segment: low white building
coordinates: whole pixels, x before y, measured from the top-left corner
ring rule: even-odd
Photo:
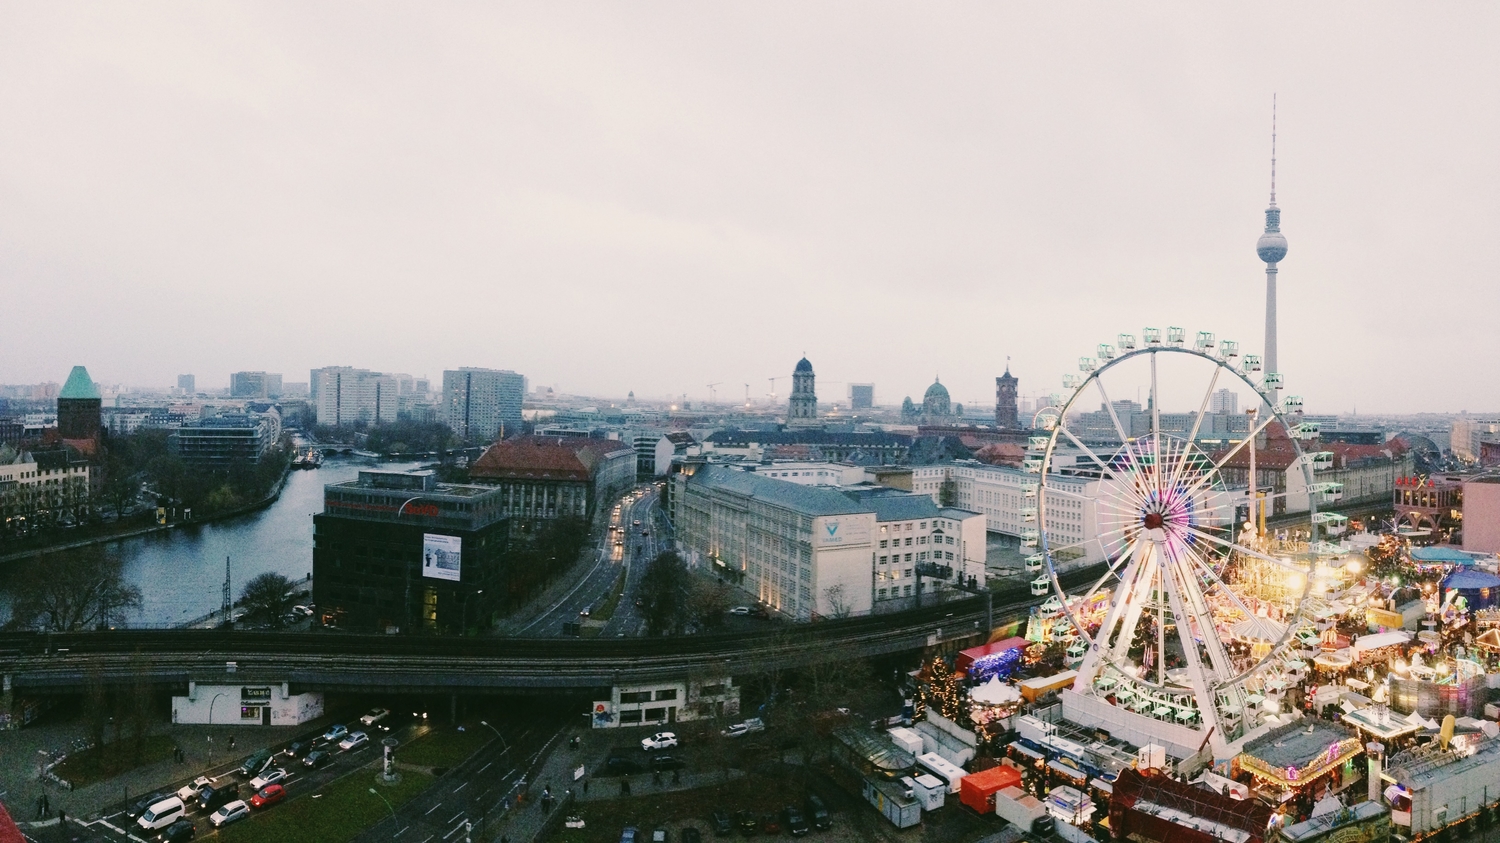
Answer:
[[[187,696],[174,696],[172,702],[173,723],[219,725],[255,725],[278,726],[297,725],[321,717],[324,711],[324,698],[321,692],[290,693],[288,683],[205,684],[189,681]]]
[[[610,728],[646,725],[666,725],[702,719],[738,717],[740,708],[739,690],[728,677],[719,679],[666,682],[615,686],[609,700],[594,701],[591,710],[591,724],[593,728]]]

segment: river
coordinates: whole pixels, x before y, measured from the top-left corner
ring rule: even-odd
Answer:
[[[123,559],[126,579],[141,589],[143,604],[138,616],[127,621],[132,624],[176,624],[200,617],[221,606],[226,556],[231,562],[231,595],[237,600],[246,581],[269,570],[300,581],[312,572],[313,540],[313,516],[323,510],[323,488],[328,484],[355,479],[359,469],[374,466],[374,462],[355,458],[329,458],[320,469],[292,472],[279,499],[267,509],[230,519],[109,543],[106,547]],[[415,467],[416,463],[379,463],[382,469],[402,470]]]

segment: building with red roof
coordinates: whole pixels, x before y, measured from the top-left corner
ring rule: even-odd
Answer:
[[[1414,474],[1413,456],[1408,446],[1398,438],[1392,438],[1380,445],[1357,444],[1312,438],[1301,443],[1304,456],[1320,453],[1328,455],[1315,470],[1314,483],[1338,483],[1343,486],[1341,504],[1390,501],[1398,478]],[[1302,465],[1296,464],[1296,446],[1281,423],[1274,422],[1266,427],[1255,446],[1257,486],[1275,495],[1273,513],[1306,511],[1308,504]],[[1243,447],[1225,462],[1221,472],[1226,486],[1243,488],[1249,484],[1250,447]],[[1224,458],[1227,448],[1212,455],[1216,461]]]
[[[533,525],[537,522],[572,516],[590,519],[612,498],[622,493],[634,483],[636,472],[636,455],[631,445],[619,440],[578,437],[522,436],[494,443],[470,468],[469,475],[471,482],[502,487],[503,512],[519,523]]]

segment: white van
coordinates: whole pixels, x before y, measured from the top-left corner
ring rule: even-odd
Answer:
[[[141,816],[137,822],[142,829],[149,831],[155,831],[163,829],[184,816],[185,812],[184,804],[180,798],[173,796],[152,804]]]

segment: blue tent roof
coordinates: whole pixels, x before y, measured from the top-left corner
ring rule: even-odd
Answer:
[[[1474,557],[1450,547],[1420,547],[1411,549],[1410,555],[1412,559],[1419,562],[1440,563],[1471,564],[1475,561]]]
[[[1479,589],[1500,587],[1500,576],[1481,571],[1466,570],[1454,572],[1444,579],[1442,586],[1445,589]]]

